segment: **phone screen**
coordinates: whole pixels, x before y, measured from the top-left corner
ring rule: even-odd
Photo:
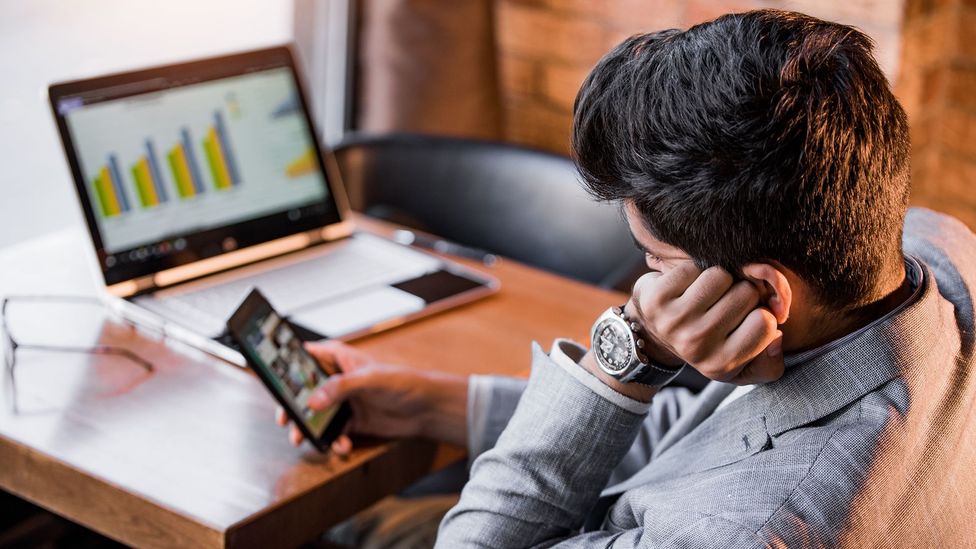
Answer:
[[[303,344],[289,323],[268,306],[257,308],[244,324],[238,338],[252,366],[261,370],[297,416],[301,417],[306,427],[316,439],[321,437],[340,407],[335,406],[322,410],[314,410],[308,407],[309,397],[324,384],[329,375],[304,348]]]

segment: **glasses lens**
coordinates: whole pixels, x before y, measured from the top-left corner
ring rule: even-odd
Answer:
[[[97,345],[107,336],[106,332],[117,331],[117,324],[112,321],[109,314],[99,303],[95,302],[49,299],[38,299],[27,297],[9,301],[6,310],[6,337],[17,342],[17,346],[27,349],[39,346],[59,346],[84,347]]]
[[[24,297],[9,302],[4,315],[5,324],[0,330],[0,339],[7,373],[0,382],[10,390],[9,400],[14,410],[18,410],[18,402],[27,403],[77,400],[80,395],[102,395],[106,389],[113,393],[146,378],[145,370],[151,371],[151,366],[126,349],[134,340],[132,327],[120,321],[98,302],[79,299],[59,299],[55,297]],[[136,367],[118,369],[119,359],[93,359],[93,354],[112,354],[122,356],[122,363],[136,361]],[[52,376],[63,381],[51,386]],[[15,389],[13,368],[16,362],[17,368]]]

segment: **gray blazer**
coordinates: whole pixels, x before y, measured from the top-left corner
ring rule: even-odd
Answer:
[[[437,547],[730,547],[871,545],[900,546],[946,542],[974,547],[976,479],[974,446],[974,414],[973,291],[976,286],[976,236],[957,221],[926,210],[911,210],[905,224],[904,251],[917,291],[902,307],[855,334],[799,356],[787,357],[787,371],[779,381],[759,386],[716,412],[716,407],[735,387],[713,382],[696,398],[681,390],[662,390],[647,413],[634,401],[595,385],[582,368],[571,369],[534,347],[532,373],[515,410],[497,410],[500,416],[512,415],[496,443],[475,460],[460,500],[441,523]]]

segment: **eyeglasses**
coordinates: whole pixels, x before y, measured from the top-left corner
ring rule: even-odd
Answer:
[[[21,349],[61,353],[92,354],[115,355],[126,359],[140,366],[148,372],[154,372],[154,367],[152,363],[126,348],[115,345],[102,344],[88,345],[70,345],[27,343],[21,342],[15,339],[10,329],[8,318],[8,305],[13,302],[96,305],[100,307],[104,305],[98,298],[83,296],[58,296],[24,295],[4,297],[0,303],[0,329],[4,336],[4,362],[9,381],[11,409],[13,413],[18,413],[15,382],[15,369],[17,362],[17,350]]]

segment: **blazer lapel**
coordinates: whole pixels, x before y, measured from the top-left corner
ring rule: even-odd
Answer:
[[[703,389],[698,398],[697,406],[681,416],[662,438],[652,452],[651,464],[657,463],[659,456],[669,448],[683,440],[703,422],[709,418],[720,403],[735,389],[735,385],[717,382],[711,382]],[[601,493],[602,497],[612,497],[646,482],[650,467],[645,467],[633,476],[614,486],[608,487]]]
[[[689,425],[690,431],[675,439],[672,444],[660,451],[647,466],[629,479],[604,491],[603,495],[613,495],[662,478],[673,478],[718,467],[739,461],[768,447],[770,440],[764,417],[756,412],[753,390],[730,404],[717,413],[711,414],[724,397],[717,399],[707,416],[694,425]],[[732,390],[723,388],[719,394],[728,395]],[[734,386],[726,384],[709,384],[714,385]]]
[[[722,401],[735,389],[736,385],[718,382],[711,382],[703,389],[698,398],[697,406],[681,416],[662,438],[652,452],[652,460],[683,438],[711,415]]]

